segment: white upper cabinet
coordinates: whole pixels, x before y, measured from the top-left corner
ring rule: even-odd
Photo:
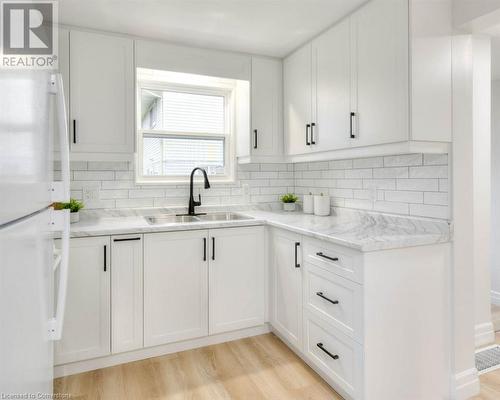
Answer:
[[[334,149],[348,148],[350,144],[351,83],[350,40],[350,21],[347,19],[338,24],[312,42],[313,78],[312,91],[313,111],[311,123],[311,129],[312,141],[311,148],[316,151],[323,151]]]
[[[282,154],[283,150],[283,113],[282,109],[283,105],[282,96],[282,64],[281,60],[268,58],[252,57],[251,103],[251,154],[258,156],[277,156]]]
[[[265,266],[266,258],[265,235],[264,226],[248,227],[210,230],[209,293],[209,334],[214,334],[261,325],[265,322],[266,286],[266,270]]]
[[[70,93],[71,97],[70,106],[71,152],[104,153],[134,153],[134,74],[133,43],[131,39],[108,35],[77,31],[70,31]]]
[[[353,134],[355,138],[352,142],[353,147],[404,141],[408,139],[409,130],[408,119],[409,105],[408,82],[408,1],[394,0],[373,0],[351,16],[351,37],[353,72],[353,77],[355,88],[352,93],[352,110],[355,114],[353,124]]]
[[[371,0],[358,10],[284,59],[284,129],[286,155],[293,156],[290,161],[307,160],[357,157],[404,151],[411,152],[413,143],[417,147],[419,141],[427,141],[427,151],[447,151],[446,142],[451,142],[451,42],[450,1],[402,0]],[[310,154],[322,151],[322,155]]]
[[[310,141],[310,125],[312,117],[312,69],[311,50],[313,46],[309,43],[292,54],[284,60],[283,68],[284,92],[284,114],[285,118],[284,123],[286,150],[288,155],[302,154],[309,151]]]

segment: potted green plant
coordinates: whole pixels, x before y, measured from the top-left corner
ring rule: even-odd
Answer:
[[[281,201],[283,202],[283,209],[286,211],[294,211],[296,208],[296,203],[298,199],[298,198],[295,194],[291,193],[287,193],[281,197]]]
[[[54,203],[54,209],[59,210],[65,209],[69,209],[70,211],[70,223],[74,223],[79,221],[79,210],[83,208],[84,204],[76,199],[70,198],[69,202],[58,203]]]

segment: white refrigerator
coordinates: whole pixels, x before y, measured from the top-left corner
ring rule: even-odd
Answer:
[[[69,160],[66,115],[61,75],[46,71],[0,71],[0,398],[48,398],[44,397],[32,397],[52,393],[53,367],[53,341],[59,339],[62,333],[68,266],[69,236],[69,216],[67,211],[55,211],[49,206],[55,201],[69,201]],[[54,183],[53,169],[54,137],[57,133],[58,138],[63,179]],[[62,239],[61,250],[54,250],[53,239],[56,235]]]

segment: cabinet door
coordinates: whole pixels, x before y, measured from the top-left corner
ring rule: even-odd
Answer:
[[[265,256],[264,227],[245,227],[243,228],[235,228],[210,230],[209,293],[210,316],[209,333],[213,334],[255,326],[263,324],[265,319],[265,304],[266,292],[265,265],[266,261]]]
[[[283,119],[282,108],[282,61],[275,59],[252,57],[251,108],[251,140],[252,154],[269,156],[278,155],[282,152],[283,144],[283,130],[282,123]]]
[[[112,236],[111,251],[112,258],[111,277],[111,317],[112,325],[111,338],[112,354],[141,348],[143,344],[143,266],[142,235]]]
[[[409,136],[408,50],[408,2],[396,0],[374,0],[368,3],[351,17],[353,66],[353,78],[357,88],[353,93],[353,109],[356,113],[355,124],[356,139],[352,141],[352,146],[362,146],[403,141],[408,140]]]
[[[272,323],[275,329],[291,344],[300,350],[302,347],[302,282],[301,261],[300,236],[277,230],[273,231],[272,250]]]
[[[292,155],[305,153],[310,151],[310,146],[306,145],[309,141],[309,131],[306,139],[306,125],[311,123],[311,101],[312,96],[311,75],[311,44],[309,43],[292,54],[284,60],[283,68],[284,80],[284,94],[285,138],[287,154]]]
[[[350,73],[350,21],[346,19],[314,40],[312,44],[313,62],[313,121],[315,125],[313,129],[313,140],[315,144],[311,146],[313,151],[326,151],[346,148],[350,147],[350,92],[351,88]]]
[[[120,153],[133,152],[134,126],[133,128],[134,102],[133,92],[134,83],[133,41],[125,38],[85,32],[71,31],[70,35],[71,113],[71,151],[76,152],[83,152]]]
[[[152,346],[204,336],[208,335],[208,276],[207,231],[189,231],[185,232],[157,233],[144,235],[144,346]]]
[[[109,236],[104,237],[76,238],[70,240],[70,254],[66,305],[62,339],[55,344],[55,364],[57,365],[109,355],[110,351],[110,243]]]

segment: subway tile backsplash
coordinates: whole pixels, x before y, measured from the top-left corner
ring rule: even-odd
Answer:
[[[257,164],[239,165],[236,182],[229,184],[214,184],[211,189],[205,190],[200,186],[195,189],[201,193],[204,205],[209,205],[270,203],[278,207],[280,196],[288,192],[294,192],[301,196],[307,193],[330,195],[332,207],[341,207],[370,210],[389,213],[445,219],[449,219],[448,180],[448,158],[446,154],[409,154],[391,156],[291,164]],[[80,200],[90,192],[97,195],[94,200],[84,200],[86,209],[186,206],[189,190],[188,185],[139,185],[134,182],[133,162],[92,162],[76,161],[71,163],[71,196]],[[55,170],[60,171],[60,166],[56,161]],[[248,184],[248,190],[243,189]]]

